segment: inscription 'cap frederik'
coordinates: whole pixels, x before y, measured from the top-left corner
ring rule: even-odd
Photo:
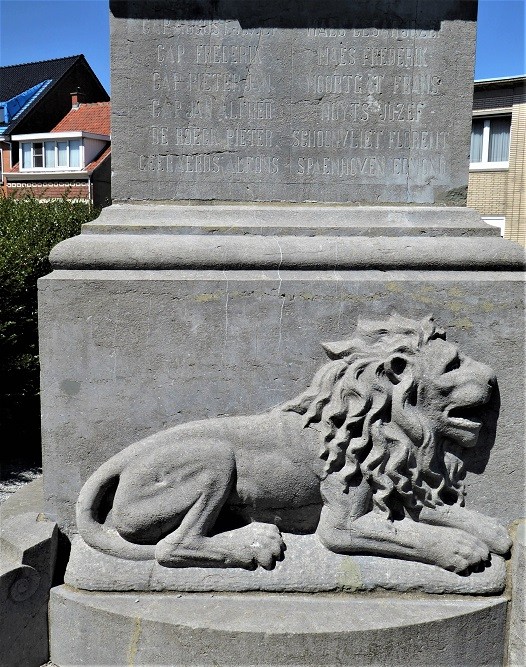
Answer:
[[[476,7],[476,2],[403,0],[394,9],[391,2],[329,0],[323,3],[311,1],[301,2],[203,1],[196,3],[139,0],[112,3],[112,55],[114,194],[115,200],[210,200],[378,203],[439,203],[453,205],[465,203],[468,170]]]

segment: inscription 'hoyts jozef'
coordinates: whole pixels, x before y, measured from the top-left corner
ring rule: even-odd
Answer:
[[[470,109],[471,49],[466,52],[466,30],[472,31],[472,3],[446,0],[442,3],[402,1],[394,23],[393,12],[371,10],[370,3],[333,1],[324,9],[307,2],[294,18],[287,3],[267,3],[250,14],[246,3],[198,3],[202,12],[185,14],[182,2],[139,2],[113,3],[113,134],[116,180],[113,191],[117,199],[189,199],[382,202],[433,202],[461,196],[466,184]]]

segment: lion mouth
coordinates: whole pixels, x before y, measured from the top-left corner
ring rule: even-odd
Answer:
[[[447,417],[449,423],[457,428],[460,428],[464,430],[477,431],[481,428],[483,421],[481,414],[481,407],[485,405],[486,401],[482,401],[474,405],[472,404],[469,406],[458,406],[449,410]]]

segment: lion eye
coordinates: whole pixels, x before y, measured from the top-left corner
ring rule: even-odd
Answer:
[[[396,357],[392,359],[391,364],[392,371],[397,375],[400,375],[405,370],[407,363],[407,362],[404,358],[400,357]]]
[[[459,369],[461,364],[460,360],[461,359],[457,356],[450,361],[449,361],[444,370],[444,373],[446,373]]]

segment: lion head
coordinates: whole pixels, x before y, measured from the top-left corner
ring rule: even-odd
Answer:
[[[284,410],[296,412],[304,416],[304,427],[316,424],[322,433],[321,458],[325,460],[324,475],[339,473],[346,490],[365,478],[372,488],[374,506],[392,518],[402,513],[417,514],[422,507],[464,502],[463,467],[463,451],[476,445],[482,424],[480,408],[489,401],[495,381],[494,373],[489,367],[461,354],[456,345],[446,340],[445,332],[437,327],[431,316],[418,321],[392,314],[386,321],[360,320],[354,334],[347,340],[324,344],[324,348],[331,360],[318,371],[307,390],[283,406]]]

